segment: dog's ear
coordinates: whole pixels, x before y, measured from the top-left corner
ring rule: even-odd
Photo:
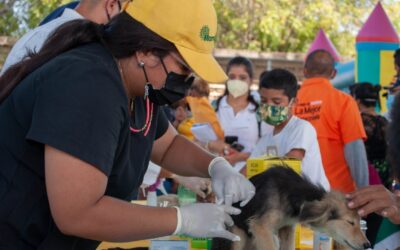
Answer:
[[[327,202],[315,200],[317,201],[315,201],[305,202],[302,206],[300,211],[299,218],[300,222],[303,223],[313,223],[324,220],[323,219],[324,216],[325,218],[329,210],[328,209],[328,204],[325,203]]]

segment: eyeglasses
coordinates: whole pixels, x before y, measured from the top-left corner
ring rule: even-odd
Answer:
[[[172,53],[168,53],[182,66],[182,70],[186,72],[190,72],[188,73],[192,74],[192,72],[194,72],[187,63],[182,60],[179,56],[174,53],[170,52]]]
[[[120,11],[121,12],[125,11],[129,5],[133,0],[119,0],[118,3],[118,4]]]

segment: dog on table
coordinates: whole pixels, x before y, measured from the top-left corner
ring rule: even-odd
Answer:
[[[353,250],[360,250],[369,248],[370,244],[360,228],[360,218],[356,212],[348,208],[343,194],[333,191],[327,192],[321,187],[315,185],[306,178],[301,176],[287,166],[275,166],[249,179],[257,189],[254,197],[242,210],[241,214],[232,217],[235,224],[230,230],[241,237],[241,241],[233,242],[218,238],[213,239],[212,250],[277,250],[277,245],[274,241],[274,235],[278,236],[280,250],[295,250],[295,224],[300,223],[314,230],[325,233],[347,248]],[[239,203],[235,203],[234,207],[239,207]]]

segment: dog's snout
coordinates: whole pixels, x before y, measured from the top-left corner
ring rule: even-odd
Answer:
[[[364,249],[370,249],[371,248],[371,244],[368,242],[363,244]]]

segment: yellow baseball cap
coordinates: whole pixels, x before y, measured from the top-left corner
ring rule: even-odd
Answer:
[[[217,20],[216,13],[211,0],[134,0],[126,7],[126,12],[136,20],[140,22],[148,28],[165,39],[173,43],[181,55],[198,76],[208,82],[223,82],[228,78],[212,54],[216,37],[217,27]]]

